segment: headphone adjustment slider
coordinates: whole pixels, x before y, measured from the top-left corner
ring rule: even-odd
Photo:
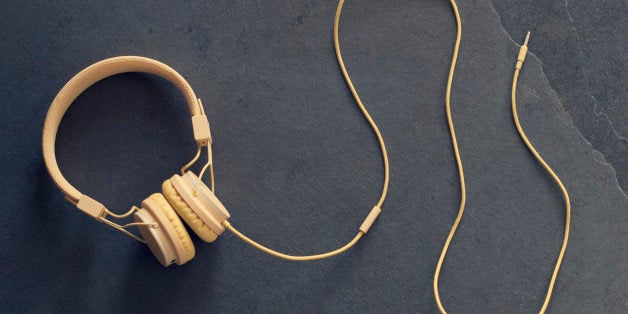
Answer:
[[[103,218],[106,214],[106,209],[104,205],[86,195],[82,195],[77,204],[76,205],[80,210],[92,217],[98,219]]]
[[[198,110],[198,114],[192,116],[192,121],[194,137],[199,147],[204,146],[210,147],[212,141],[208,119],[205,113],[204,108],[202,102],[200,98],[197,99]]]
[[[199,146],[210,146],[212,142],[209,123],[206,115],[202,114],[203,115],[197,115],[192,117],[192,121],[194,136],[195,140]]]

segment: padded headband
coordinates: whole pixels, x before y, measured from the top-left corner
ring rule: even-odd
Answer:
[[[51,104],[44,123],[42,143],[44,161],[50,175],[57,186],[66,196],[74,201],[79,201],[84,195],[70,184],[61,173],[56,160],[55,151],[56,136],[61,121],[66,111],[75,99],[84,91],[92,85],[105,78],[113,75],[130,72],[142,72],[156,75],[165,78],[179,88],[184,95],[186,99],[192,118],[195,139],[200,146],[210,145],[211,141],[209,126],[200,101],[186,80],[177,72],[167,65],[152,59],[136,56],[119,56],[98,62],[86,68],[74,76],[59,92]]]

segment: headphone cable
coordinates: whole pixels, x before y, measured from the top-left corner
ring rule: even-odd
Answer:
[[[461,38],[462,27],[459,12],[455,0],[450,0],[451,5],[455,16],[457,28],[457,32],[447,84],[446,91],[446,115],[452,141],[453,148],[459,175],[461,196],[458,213],[445,242],[434,273],[433,290],[436,303],[441,313],[446,313],[440,297],[438,283],[442,265],[448,251],[449,246],[461,221],[464,211],[466,203],[466,187],[463,168],[456,138],[450,107],[450,98],[453,78],[458,55]],[[569,236],[571,208],[569,197],[566,189],[558,177],[542,158],[527,138],[519,122],[516,107],[516,92],[519,73],[526,56],[529,37],[529,32],[523,45],[522,45],[518,57],[513,78],[511,99],[512,105],[513,119],[520,136],[528,148],[538,161],[551,176],[561,190],[565,200],[566,210],[565,228],[562,246],[556,263],[554,269],[540,313],[545,313],[550,300],[553,289],[562,261],[567,245]]]
[[[223,226],[244,241],[256,248],[268,254],[284,259],[296,261],[307,261],[327,258],[341,253],[347,250],[357,243],[360,238],[364,235],[377,216],[381,212],[381,207],[386,197],[389,183],[389,166],[388,157],[384,141],[380,131],[376,124],[364,106],[352,82],[346,69],[342,58],[338,36],[339,21],[342,9],[344,4],[344,0],[340,0],[336,11],[333,34],[335,51],[339,65],[347,84],[357,104],[365,118],[369,123],[378,140],[382,155],[384,167],[384,181],[381,196],[377,204],[371,211],[355,237],[344,246],[336,250],[321,254],[300,256],[290,255],[278,252],[262,245],[249,238],[240,232],[227,221],[223,220]]]

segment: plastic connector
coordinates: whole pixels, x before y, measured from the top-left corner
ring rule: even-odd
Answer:
[[[195,140],[199,146],[207,146],[211,145],[212,140],[210,130],[209,123],[206,115],[197,115],[192,117],[192,121],[194,136]]]
[[[196,142],[199,147],[204,146],[210,147],[212,141],[209,123],[206,115],[205,114],[203,105],[200,97],[197,101],[200,113],[192,117],[192,121],[194,136]]]
[[[106,207],[102,204],[86,195],[82,195],[77,204],[76,205],[80,210],[92,217],[97,219],[105,216]]]
[[[362,233],[366,234],[374,222],[381,212],[381,208],[378,206],[374,206],[370,213],[368,215],[359,229]]]

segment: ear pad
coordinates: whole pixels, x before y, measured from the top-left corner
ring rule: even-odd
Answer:
[[[195,254],[193,243],[182,222],[162,194],[155,193],[142,202],[142,208],[135,213],[135,218],[136,222],[156,223],[158,227],[148,226],[143,226],[139,228],[143,238],[147,243],[149,247],[158,260],[166,267],[173,262],[179,265],[181,265],[193,258]]]
[[[156,193],[148,197],[152,200],[158,205],[169,221],[174,229],[184,249],[185,253],[185,263],[195,256],[195,249],[192,241],[190,237],[183,224],[164,196],[160,193]]]
[[[182,176],[176,174],[162,184],[162,189],[166,198],[177,212],[195,232],[200,238],[207,242],[213,242],[224,230],[223,221],[227,220],[230,216],[222,204],[208,187],[200,181],[197,192],[193,190],[197,188],[198,177],[190,171]]]
[[[165,180],[162,185],[162,191],[165,197],[175,210],[201,239],[207,242],[211,242],[215,241],[218,235],[206,224],[201,219],[177,192],[170,180]]]

